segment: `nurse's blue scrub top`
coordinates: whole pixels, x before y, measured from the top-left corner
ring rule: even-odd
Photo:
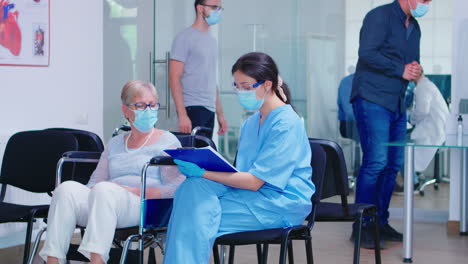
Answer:
[[[260,126],[260,111],[254,114],[245,121],[241,129],[236,166],[239,171],[248,172],[266,182],[258,191],[252,191],[240,189],[235,190],[238,198],[244,202],[259,221],[266,226],[276,225],[289,226],[302,224],[306,216],[311,212],[311,197],[315,191],[315,187],[311,181],[312,169],[310,165],[311,159],[311,151],[303,122],[289,104],[272,110]]]

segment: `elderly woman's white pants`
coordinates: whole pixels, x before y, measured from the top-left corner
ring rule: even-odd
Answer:
[[[101,182],[97,184],[91,189],[84,185],[73,181],[68,181],[61,184],[54,192],[53,197],[48,215],[47,236],[45,244],[39,255],[45,260],[50,256],[58,258],[61,263],[65,263],[66,256],[73,233],[77,225],[86,227],[85,233],[78,251],[89,258],[91,253],[96,253],[102,256],[103,262],[107,262],[115,231],[116,228],[138,226],[139,218],[140,198],[136,195],[129,192],[120,186],[110,182]]]

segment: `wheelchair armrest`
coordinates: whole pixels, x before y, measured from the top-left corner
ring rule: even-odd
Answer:
[[[164,166],[172,165],[176,165],[174,162],[172,157],[166,156],[154,156],[150,161],[150,165],[157,165],[161,166],[166,165]]]
[[[63,154],[62,157],[68,159],[90,159],[99,160],[100,156],[101,156],[101,152],[97,152],[79,151],[68,151]]]
[[[85,163],[98,163],[101,155],[101,152],[97,152],[77,151],[69,151],[62,154],[62,158],[58,161],[56,171],[56,188],[62,181],[62,170],[64,163],[68,162]]]

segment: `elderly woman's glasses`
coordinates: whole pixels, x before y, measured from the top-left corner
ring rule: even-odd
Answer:
[[[243,83],[239,84],[239,85],[234,82],[233,85],[233,89],[236,91],[248,91],[253,90],[265,82],[264,80],[258,82],[253,84]]]
[[[144,110],[148,108],[154,111],[159,110],[160,106],[160,104],[158,103],[152,103],[148,104],[141,102],[136,102],[138,103],[128,104],[127,105],[128,107],[132,106],[136,109],[134,110]]]
[[[225,9],[221,6],[215,5],[201,4],[203,6],[209,7],[213,10],[217,11],[221,11]]]

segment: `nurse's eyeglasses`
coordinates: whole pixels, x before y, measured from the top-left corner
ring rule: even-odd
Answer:
[[[153,111],[159,110],[160,106],[160,104],[158,103],[152,103],[148,104],[141,102],[136,102],[138,103],[129,104],[125,104],[129,107],[132,106],[136,109],[134,110],[146,110],[148,108]]]
[[[221,6],[215,5],[201,4],[203,6],[209,7],[213,10],[218,11],[222,11],[225,9]]]
[[[246,83],[242,83],[238,85],[234,82],[233,83],[233,88],[236,92],[239,91],[249,91],[253,90],[265,82],[263,79],[262,81],[256,82],[258,83],[250,84]]]

